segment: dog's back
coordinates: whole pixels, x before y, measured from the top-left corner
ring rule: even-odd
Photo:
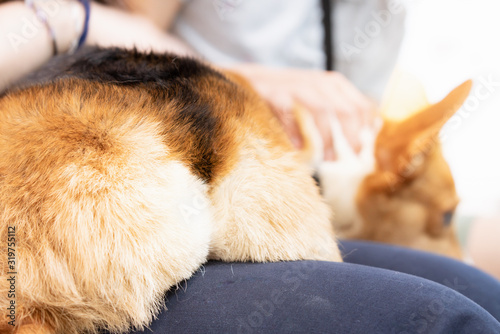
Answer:
[[[105,50],[95,49],[58,61],[0,98],[0,235],[7,236],[9,227],[15,227],[16,310],[13,318],[16,328],[39,325],[52,332],[63,333],[95,332],[101,326],[116,332],[146,325],[162,305],[162,296],[170,287],[187,278],[207,259],[267,261],[308,259],[340,260],[329,219],[329,213],[305,167],[299,164],[285,135],[265,103],[236,76],[222,74],[194,60],[166,55],[143,54],[115,49]],[[5,322],[10,321],[7,274],[9,270],[5,248],[0,258],[1,269],[0,300]]]
[[[221,164],[211,161],[218,137],[215,133],[216,120],[201,122],[201,116],[210,119],[209,109],[204,114],[195,108],[207,108],[205,104],[185,103],[195,97],[197,79],[189,81],[185,76],[217,76],[206,69],[196,68],[196,63],[186,60],[163,65],[178,73],[155,77],[150,68],[141,68],[155,65],[141,55],[115,53],[125,58],[113,62],[111,50],[94,54],[98,65],[86,62],[75,64],[58,79],[43,78],[43,82],[8,94],[0,102],[0,204],[2,236],[8,226],[15,227],[17,243],[17,269],[16,304],[25,308],[30,318],[45,319],[54,328],[65,328],[68,333],[81,331],[100,323],[116,330],[125,330],[127,323],[139,325],[161,306],[158,301],[159,296],[178,281],[189,277],[207,256],[210,232],[208,209],[201,212],[196,220],[187,222],[179,208],[183,203],[189,204],[195,193],[206,199],[206,182],[213,178]],[[207,147],[192,147],[196,132],[207,133],[196,143]],[[6,281],[2,280],[2,298],[6,298]],[[17,321],[21,321],[23,309],[18,308]],[[165,103],[168,93],[177,98]],[[33,303],[43,303],[39,309],[33,308]],[[156,89],[163,84],[170,89]],[[193,154],[178,154],[184,150]],[[225,158],[222,148],[219,157]],[[53,315],[67,314],[66,318]]]

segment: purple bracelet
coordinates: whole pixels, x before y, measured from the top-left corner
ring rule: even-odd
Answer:
[[[85,16],[84,27],[81,35],[78,41],[78,43],[76,49],[77,50],[84,44],[88,34],[89,23],[90,13],[90,0],[77,0],[84,6],[85,12]]]

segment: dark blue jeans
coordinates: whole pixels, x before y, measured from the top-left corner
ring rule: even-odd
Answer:
[[[397,247],[363,242],[345,242],[340,243],[346,263],[307,261],[272,263],[233,263],[209,262],[189,280],[167,295],[167,311],[162,312],[146,332],[163,333],[500,333],[500,282],[482,272],[460,262],[430,254]]]

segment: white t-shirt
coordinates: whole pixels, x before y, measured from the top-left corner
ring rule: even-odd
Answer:
[[[253,62],[274,67],[294,67],[314,69],[324,69],[325,63],[321,0],[184,0],[184,5],[173,25],[172,32],[211,62],[228,65],[243,62]],[[395,63],[403,34],[405,11],[400,7],[398,13],[394,4],[400,4],[401,0],[340,0],[335,2],[334,28],[335,54],[335,70],[344,74],[360,89],[366,94],[376,99],[380,99],[384,87]]]

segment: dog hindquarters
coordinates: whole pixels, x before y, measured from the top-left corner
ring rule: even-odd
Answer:
[[[53,328],[55,333],[95,333],[100,326],[115,331],[123,331],[148,324],[162,306],[164,292],[180,281],[189,277],[206,260],[211,228],[210,207],[198,205],[205,198],[206,187],[181,163],[171,157],[155,122],[141,115],[120,117],[82,111],[76,106],[71,106],[72,113],[50,113],[55,106],[45,105],[44,113],[24,113],[35,106],[18,105],[12,101],[0,107],[15,116],[0,124],[0,213],[0,234],[6,237],[8,226],[15,226],[17,267],[16,301],[17,305],[16,324],[21,331],[23,323],[28,327],[37,324]],[[1,254],[2,275],[0,289],[0,304],[4,313],[9,303],[6,281],[6,254]]]
[[[227,261],[262,261],[299,260],[308,259],[334,261],[342,261],[334,236],[334,232],[330,222],[330,210],[322,200],[307,167],[299,163],[293,153],[277,148],[273,150],[264,141],[256,139],[248,142],[241,150],[240,159],[235,168],[211,191],[211,198],[214,208],[214,229],[210,257]]]

